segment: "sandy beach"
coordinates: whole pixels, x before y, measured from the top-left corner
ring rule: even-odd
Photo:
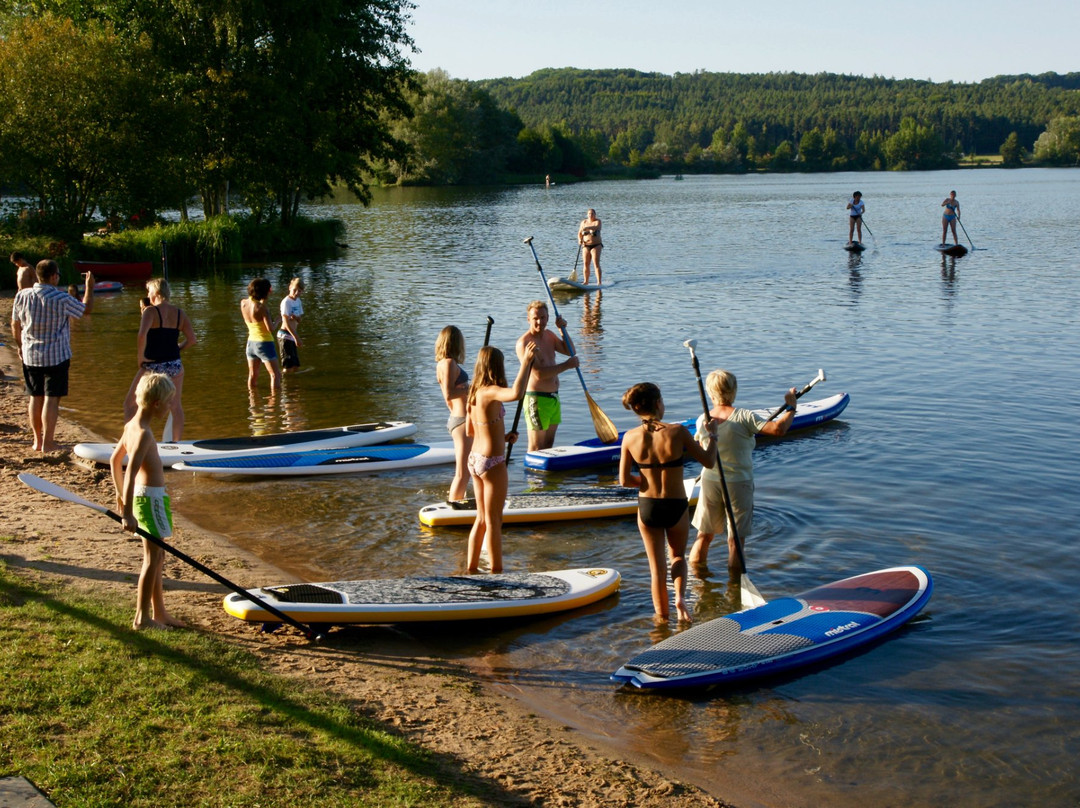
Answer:
[[[283,629],[269,636],[227,615],[220,606],[226,589],[174,558],[166,564],[166,596],[170,609],[194,630],[210,632],[254,652],[268,670],[290,677],[301,677],[345,698],[359,711],[446,760],[448,777],[490,784],[500,796],[492,805],[663,806],[670,808],[729,805],[691,785],[674,780],[635,761],[626,760],[489,686],[469,668],[433,656],[419,641],[395,629],[374,627],[335,631],[319,644],[311,644],[299,632]],[[115,522],[90,510],[37,493],[18,482],[18,473],[31,472],[93,501],[111,506],[115,498],[107,468],[87,468],[68,451],[42,454],[32,452],[20,366],[10,343],[10,292],[0,302],[4,346],[0,347],[0,498],[0,558],[20,574],[104,593],[133,602],[142,549],[138,540],[121,531]],[[291,580],[289,576],[230,542],[229,537],[199,529],[178,514],[173,544],[242,587]],[[65,446],[102,439],[62,418],[56,439]],[[87,372],[87,364],[78,362],[77,347],[72,373]]]

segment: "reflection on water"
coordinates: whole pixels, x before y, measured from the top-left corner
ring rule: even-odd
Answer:
[[[606,677],[629,657],[677,628],[652,623],[647,560],[633,518],[506,527],[503,547],[508,571],[611,565],[624,575],[619,597],[571,614],[534,621],[415,633],[441,653],[482,667],[496,684],[561,721],[738,802],[740,776],[747,800],[796,806],[906,804],[1075,805],[1080,789],[1073,758],[1080,736],[1080,688],[1074,675],[1080,638],[1072,604],[1080,568],[1073,546],[1080,509],[1075,482],[1080,432],[1043,424],[1075,412],[1076,324],[1080,283],[1075,268],[1080,200],[1072,170],[894,175],[690,177],[679,183],[597,183],[541,189],[399,189],[378,193],[371,209],[336,201],[318,210],[347,221],[350,248],[324,261],[231,268],[209,278],[173,279],[173,302],[188,311],[201,341],[185,355],[186,437],[194,439],[394,419],[416,421],[419,442],[445,440],[445,408],[435,383],[432,346],[441,327],[453,322],[465,333],[470,367],[492,316],[492,342],[511,356],[530,300],[546,297],[524,236],[533,235],[540,256],[572,254],[581,209],[605,210],[605,292],[557,299],[581,357],[590,395],[624,429],[636,420],[619,405],[623,389],[645,378],[660,384],[671,419],[691,417],[701,405],[683,341],[696,338],[705,371],[723,365],[738,374],[740,406],[775,408],[787,386],[800,386],[822,366],[829,378],[811,397],[848,391],[852,402],[838,422],[757,449],[755,530],[746,543],[751,578],[767,597],[794,593],[852,574],[900,563],[922,563],[935,576],[936,592],[922,619],[866,653],[822,669],[731,692],[684,698],[652,697],[614,689]],[[446,467],[374,476],[235,482],[176,474],[169,481],[177,511],[226,534],[301,578],[325,580],[459,572],[467,531],[422,528],[418,508],[446,497],[451,472]],[[304,373],[286,378],[280,397],[248,396],[238,300],[256,272],[282,290],[293,275],[305,280]],[[76,361],[67,407],[107,437],[118,436],[132,367],[124,360],[86,374],[88,357],[132,356],[139,308],[126,293],[101,304],[73,329]],[[937,254],[941,186],[960,188],[965,199],[965,223],[981,247],[959,259]],[[736,609],[738,590],[722,567],[690,582],[691,608],[699,622]],[[847,256],[845,206],[853,181],[875,200],[874,248]],[[516,455],[510,489],[614,484],[614,468],[548,475],[525,474]],[[559,443],[594,437],[587,404],[576,379],[566,379]],[[782,239],[761,240],[761,222],[781,206],[786,224]]]

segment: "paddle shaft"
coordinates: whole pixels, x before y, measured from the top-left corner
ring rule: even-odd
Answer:
[[[310,639],[318,639],[318,634],[312,629],[304,625],[285,613],[254,595],[213,570],[187,555],[163,540],[154,536],[137,525],[135,532],[139,535],[237,594],[254,602],[271,614],[299,630]],[[121,516],[108,508],[88,501],[53,483],[41,480],[43,484],[57,490],[56,492],[40,488],[31,481],[35,479],[32,475],[20,475],[20,479],[23,483],[36,490],[76,504],[80,504],[102,513],[123,526],[123,520]],[[69,496],[60,496],[60,491]]]
[[[976,249],[967,232],[958,213],[956,219],[969,242],[973,251]]]
[[[719,445],[717,443],[716,452],[716,462],[719,473],[730,529],[735,546],[742,574],[746,575],[747,571],[743,549],[741,540],[739,536],[724,473]],[[690,348],[693,366],[696,378],[704,414],[706,428],[711,417],[709,405],[700,371],[699,362],[694,349]]]
[[[525,396],[524,392],[518,400],[515,415],[513,420],[511,432],[517,433]],[[505,462],[508,467],[511,457],[512,448],[514,444],[508,442],[505,457]],[[531,361],[526,368],[526,379],[531,372],[532,363]]]
[[[815,386],[820,381],[825,380],[819,375],[796,393],[796,399],[800,398]],[[772,421],[784,412],[787,406],[786,404],[772,413],[768,418],[766,422]]]
[[[577,277],[577,268],[578,264],[581,254],[583,248],[579,242],[577,249],[573,269],[569,278],[576,281]]]
[[[488,316],[487,319],[486,329],[484,341],[484,346],[489,345],[492,328],[494,321],[492,317]]]

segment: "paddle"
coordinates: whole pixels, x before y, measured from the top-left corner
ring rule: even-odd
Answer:
[[[612,443],[618,440],[618,431],[612,421],[601,409],[592,398],[587,389],[580,365],[576,370],[588,404],[597,436],[604,443]],[[532,236],[525,238],[524,243],[528,244],[532,252],[537,269],[541,276],[544,288],[548,295],[552,308],[552,312],[558,321],[559,314],[534,246]],[[561,328],[563,339],[571,356],[576,355],[573,346],[565,328]]]
[[[580,258],[582,250],[582,246],[579,242],[577,250],[573,269],[568,279],[577,283],[578,278],[577,269],[578,262]]]
[[[517,432],[522,411],[525,396],[523,394],[518,400],[515,415],[513,420],[511,432]],[[505,464],[509,466],[513,444],[508,442],[505,454]],[[531,372],[532,363],[530,362],[526,370],[526,379]]]
[[[960,217],[959,212],[957,212],[956,220],[960,225],[961,228],[969,242],[969,243],[973,252],[977,248],[975,248],[964,226]]]
[[[745,609],[763,605],[767,602],[748,577],[742,543],[737,531],[736,522],[727,488],[719,447],[717,445],[716,462],[719,473],[730,528],[741,570],[740,581],[740,591],[741,603]],[[684,342],[684,346],[688,348],[691,355],[704,413],[705,424],[711,419],[710,410],[696,352],[696,340],[691,339]]]
[[[299,630],[309,639],[317,641],[323,636],[260,598],[250,591],[244,589],[159,538],[140,528],[136,528],[136,533],[241,596],[257,604],[271,614]],[[104,514],[122,524],[122,517],[104,506],[91,502],[60,486],[28,473],[19,473],[18,480],[36,491],[58,498],[64,501],[84,506]]]
[[[486,329],[484,341],[484,346],[489,345],[492,328],[494,322],[493,318],[489,315],[487,319]]]
[[[818,383],[826,380],[826,375],[824,369],[819,369],[818,375],[800,390],[796,394],[796,399],[800,398]],[[767,422],[772,421],[786,410],[787,405],[785,404],[772,413],[768,418]]]
[[[874,242],[876,247],[876,239],[864,219],[862,221],[862,225],[867,231],[870,235]]]

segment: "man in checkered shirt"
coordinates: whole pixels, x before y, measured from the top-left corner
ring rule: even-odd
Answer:
[[[12,333],[23,368],[23,375],[30,402],[28,408],[34,451],[49,452],[61,449],[54,439],[60,399],[68,394],[68,379],[71,356],[70,335],[70,318],[80,318],[93,309],[93,273],[86,273],[84,298],[81,302],[59,287],[60,272],[55,260],[42,260],[36,266],[37,281],[32,288],[18,290],[12,309]]]

